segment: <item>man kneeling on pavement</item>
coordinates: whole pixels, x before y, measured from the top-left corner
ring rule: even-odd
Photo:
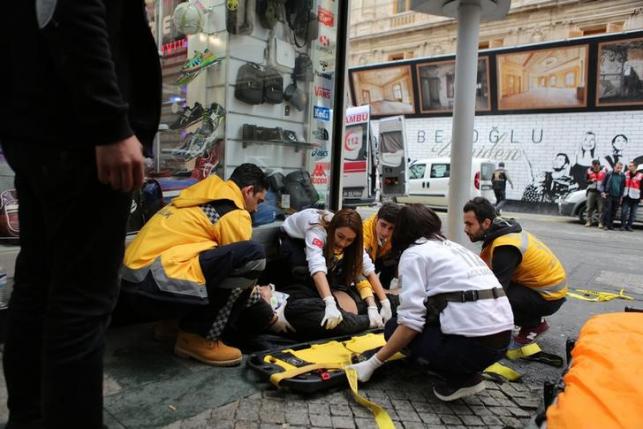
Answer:
[[[126,250],[122,275],[122,298],[135,312],[151,320],[179,318],[179,330],[174,351],[180,357],[190,357],[211,365],[224,366],[238,364],[241,360],[241,350],[226,345],[221,340],[223,332],[229,324],[234,324],[241,312],[263,318],[264,327],[275,321],[272,310],[254,287],[266,264],[263,246],[250,240],[252,233],[251,214],[263,199],[268,185],[265,174],[254,164],[242,164],[234,170],[229,180],[225,181],[214,175],[184,190],[168,205],[162,209],[149,220]]]
[[[519,334],[513,338],[515,342],[523,345],[532,342],[549,328],[543,317],[554,314],[564,304],[568,289],[565,270],[559,260],[550,249],[533,235],[522,229],[521,225],[512,219],[506,219],[496,216],[496,211],[489,201],[481,197],[476,197],[464,206],[464,218],[465,232],[473,242],[482,241],[481,257],[492,270],[502,285],[511,304],[516,325],[521,327]]]

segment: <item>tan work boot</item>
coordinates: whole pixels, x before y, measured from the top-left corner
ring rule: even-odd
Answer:
[[[592,225],[591,221],[587,221],[585,225],[585,227],[591,227]]]
[[[175,340],[179,332],[178,323],[177,319],[167,319],[165,320],[161,320],[155,323],[153,327],[153,338],[158,341]]]
[[[177,356],[185,358],[191,358],[210,365],[217,366],[233,366],[239,364],[242,359],[242,355],[239,349],[225,345],[221,340],[209,340],[196,334],[189,333],[179,330],[174,351]]]

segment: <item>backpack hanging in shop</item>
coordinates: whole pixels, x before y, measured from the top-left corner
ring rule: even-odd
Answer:
[[[295,61],[294,73],[294,77],[297,81],[304,82],[311,82],[314,77],[314,69],[313,64],[311,58],[307,54],[303,53],[299,53]]]
[[[279,20],[280,13],[281,7],[285,0],[256,0],[256,13],[260,23],[263,28],[269,29],[273,29],[276,24]]]
[[[282,103],[284,98],[283,91],[283,77],[277,70],[269,66],[265,66],[263,74],[263,101],[267,103],[274,104]]]
[[[263,103],[264,95],[264,74],[259,65],[252,63],[248,63],[241,66],[238,70],[234,94],[236,98],[246,103],[255,105]]]
[[[295,44],[299,48],[304,47],[307,43],[317,39],[319,31],[319,23],[317,17],[313,11],[314,4],[313,0],[287,0],[285,5],[286,15],[286,21],[293,32]]]

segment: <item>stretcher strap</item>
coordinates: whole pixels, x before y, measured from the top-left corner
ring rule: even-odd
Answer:
[[[515,360],[527,357],[533,355],[542,351],[538,344],[534,342],[516,349],[509,349],[506,353],[506,357],[511,360]]]
[[[592,290],[580,289],[575,289],[575,291],[580,293],[568,292],[568,296],[581,300],[592,302],[603,302],[610,301],[615,299],[634,300],[633,297],[624,294],[624,289],[620,289],[618,293],[608,292],[604,292]]]
[[[375,403],[368,400],[359,393],[357,376],[356,372],[353,368],[349,368],[350,362],[343,363],[345,364],[333,363],[328,364],[320,363],[312,364],[296,368],[289,369],[285,371],[271,375],[270,380],[277,388],[282,380],[291,378],[319,369],[344,369],[351,391],[356,402],[370,410],[374,417],[379,429],[395,429],[393,422],[386,410]]]
[[[344,369],[354,398],[359,404],[369,409],[373,415],[379,429],[395,429],[395,425],[386,410],[377,404],[366,399],[366,398],[359,394],[358,389],[357,373],[354,368],[346,367]]]
[[[515,381],[519,380],[523,375],[513,369],[502,364],[497,362],[490,366],[485,369],[484,372],[485,373],[501,377],[509,381]]]

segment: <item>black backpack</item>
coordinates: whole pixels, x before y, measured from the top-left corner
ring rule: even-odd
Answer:
[[[308,55],[304,53],[299,53],[295,61],[294,73],[293,75],[296,80],[302,82],[309,82],[313,80],[314,76],[314,70],[312,61]]]
[[[241,66],[238,71],[234,94],[237,99],[249,104],[262,104],[264,97],[264,74],[259,65],[252,63],[248,63]]]
[[[263,75],[263,101],[267,103],[274,104],[282,103],[284,98],[283,93],[283,77],[275,68],[267,66],[264,70]]]
[[[313,207],[315,203],[319,200],[319,196],[312,184],[310,174],[305,170],[297,170],[286,175],[285,182],[286,193],[290,194],[290,207],[296,210],[301,210],[307,208]]]
[[[273,29],[276,24],[279,20],[279,11],[284,0],[256,0],[256,14],[262,27],[269,29]]]
[[[300,48],[306,45],[306,43],[317,39],[319,31],[319,23],[317,17],[313,11],[314,5],[313,0],[287,0],[285,5],[286,17],[286,21],[293,32],[295,45]]]

